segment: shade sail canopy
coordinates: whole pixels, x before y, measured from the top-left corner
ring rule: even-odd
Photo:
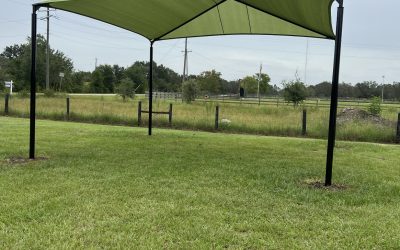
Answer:
[[[333,39],[335,38],[332,28],[331,19],[331,7],[334,0],[54,0],[44,2],[40,4],[46,6],[75,13],[102,21],[139,34],[152,41],[189,37],[243,34],[277,35],[298,36]]]

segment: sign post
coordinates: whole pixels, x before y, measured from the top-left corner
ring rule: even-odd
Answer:
[[[10,95],[14,94],[13,93],[13,81],[6,81],[5,83],[5,87],[8,88],[10,88]]]

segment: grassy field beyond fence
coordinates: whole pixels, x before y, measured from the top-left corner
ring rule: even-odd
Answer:
[[[230,120],[226,123],[220,123],[219,132],[285,136],[302,136],[302,109],[307,108],[307,137],[318,138],[326,138],[328,133],[329,109],[323,106],[329,102],[310,100],[305,102],[304,106],[295,108],[288,104],[269,101],[268,105],[258,105],[251,100],[242,101],[226,100],[199,100],[191,104],[182,103],[181,100],[174,100],[154,99],[154,111],[168,111],[169,103],[173,103],[173,116],[172,127],[177,129],[211,131],[215,131],[215,109],[216,105],[220,106],[219,120]],[[148,109],[148,102],[142,97],[124,103],[120,97],[114,96],[70,96],[70,115],[69,120],[73,121],[106,124],[137,126],[138,101],[142,101],[143,110]],[[337,138],[343,140],[349,140],[393,143],[396,138],[396,127],[397,115],[400,110],[399,105],[384,103],[382,117],[394,125],[385,125],[363,120],[357,120],[338,125]],[[66,96],[62,97],[47,98],[42,96],[38,96],[37,103],[37,117],[42,119],[67,120],[66,111]],[[29,98],[19,98],[15,96],[10,99],[9,106],[9,115],[17,117],[29,117]],[[154,115],[154,127],[169,127],[168,116],[164,115]],[[340,109],[347,107],[366,109],[369,103],[351,102],[347,101],[339,103]],[[143,127],[147,123],[148,115],[142,113]],[[3,113],[4,105],[0,109]]]

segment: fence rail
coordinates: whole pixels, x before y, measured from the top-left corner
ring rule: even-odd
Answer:
[[[303,108],[301,121],[299,129],[299,135],[308,136],[307,125],[307,108]],[[224,106],[221,107],[219,104],[215,104],[215,120],[214,127],[215,131],[217,131],[224,128],[221,127],[221,111],[223,111]],[[173,124],[173,104],[170,102],[168,111],[153,111],[153,114],[168,115],[168,123],[171,128]],[[10,102],[11,98],[10,94],[6,94],[4,101],[4,114],[7,115],[11,114],[15,114],[12,109],[13,102]],[[63,118],[65,120],[70,120],[71,118],[75,119],[75,116],[71,117],[71,102],[74,100],[67,96],[65,104],[66,104],[65,108],[65,112]],[[142,101],[139,101],[138,104],[137,116],[138,122],[138,126],[142,126],[142,114],[147,114],[150,112],[147,110],[143,110]],[[397,122],[393,125],[395,125],[395,136],[394,138],[397,143],[400,143],[400,113],[398,113]],[[212,100],[202,100],[202,102],[206,101],[207,102],[212,102]],[[238,104],[238,102],[234,102],[232,103]],[[254,102],[250,104],[255,104]]]

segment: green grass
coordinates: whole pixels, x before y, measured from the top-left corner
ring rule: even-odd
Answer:
[[[154,106],[154,111],[168,111],[169,103],[173,103],[173,128],[189,130],[214,131],[215,117],[215,106],[220,104],[220,119],[228,119],[233,122],[228,125],[221,125],[218,132],[247,134],[302,137],[302,107],[294,108],[290,105],[280,103],[278,107],[274,105],[240,104],[239,102],[229,103],[221,101],[215,102],[198,101],[190,105],[183,103],[179,100],[165,100],[155,99]],[[71,96],[70,120],[80,122],[133,126],[137,126],[137,116],[138,100],[125,102],[118,97],[108,96],[104,97],[94,96]],[[395,142],[397,115],[400,109],[392,104],[384,104],[383,117],[392,122],[392,126],[382,126],[367,122],[354,122],[338,126],[337,137],[342,140],[391,143]],[[329,109],[309,105],[307,123],[307,137],[325,139],[328,133]],[[37,116],[42,119],[66,120],[66,98],[47,98],[39,96],[37,102]],[[10,102],[10,115],[18,117],[29,117],[29,99],[24,99],[13,97]],[[154,115],[154,127],[169,127],[167,115]],[[351,107],[364,108],[348,102],[340,104],[340,107]],[[147,115],[143,113],[143,127],[147,122]],[[148,109],[147,100],[143,100],[143,109]],[[308,104],[313,101],[309,99]]]
[[[0,118],[0,233],[0,249],[127,248],[207,249],[212,248],[291,249],[397,249],[400,244],[400,183],[399,146],[338,141],[335,153],[334,183],[348,186],[345,190],[312,189],[305,184],[308,180],[323,180],[326,142],[322,140],[234,135],[155,129],[153,137],[147,137],[145,129],[47,121],[38,121],[37,136],[37,154],[48,159],[21,164],[10,164],[5,160],[11,157],[28,155],[28,119]]]

